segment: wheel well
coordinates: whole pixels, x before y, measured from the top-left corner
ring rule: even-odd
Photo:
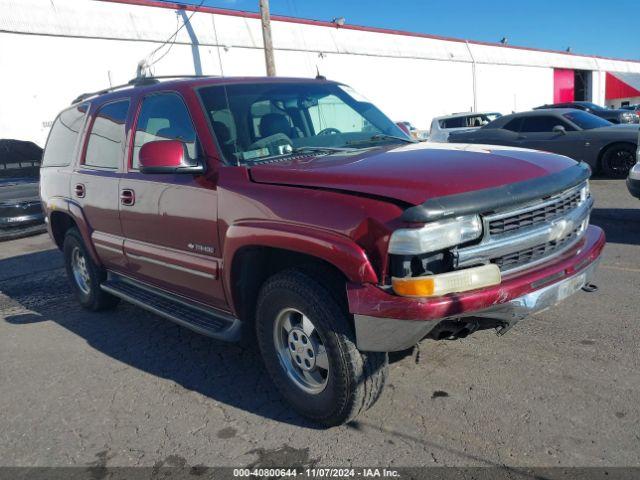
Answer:
[[[599,172],[602,167],[602,160],[604,156],[608,151],[614,147],[626,145],[631,146],[635,150],[637,149],[637,145],[632,142],[622,141],[617,141],[619,142],[614,142],[607,145],[602,148],[599,153],[597,161],[597,168]]]
[[[347,304],[346,289],[346,278],[342,272],[329,263],[316,257],[289,250],[276,248],[255,246],[243,248],[235,254],[231,269],[231,290],[236,313],[242,321],[252,323],[255,317],[255,307],[258,295],[261,287],[267,279],[279,272],[289,268],[295,267],[305,270],[326,285],[339,303],[346,308]]]
[[[66,232],[71,228],[77,227],[76,223],[72,217],[66,213],[54,211],[50,215],[50,220],[49,218],[52,233],[54,240],[59,249],[63,249],[64,240]]]

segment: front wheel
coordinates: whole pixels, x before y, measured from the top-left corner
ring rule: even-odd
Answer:
[[[603,155],[601,165],[603,174],[611,178],[626,178],[630,170],[636,162],[636,150],[632,144],[616,144],[608,148]]]
[[[301,270],[291,269],[277,274],[267,281],[260,292],[257,307],[256,329],[259,346],[267,369],[279,391],[298,413],[314,421],[330,426],[348,422],[373,405],[379,397],[384,387],[388,361],[386,353],[374,352],[358,352],[347,313],[328,287]]]

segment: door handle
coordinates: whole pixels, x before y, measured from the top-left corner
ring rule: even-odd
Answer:
[[[74,190],[75,196],[79,198],[84,198],[86,193],[85,186],[85,185],[80,183],[75,185]]]
[[[122,205],[127,206],[131,206],[135,204],[135,192],[131,189],[122,189],[120,195],[120,200]]]

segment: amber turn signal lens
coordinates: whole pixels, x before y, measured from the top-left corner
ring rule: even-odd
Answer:
[[[434,291],[434,279],[431,277],[400,278],[394,277],[392,280],[393,289],[395,293],[402,296],[417,297],[424,297],[433,295]]]
[[[499,268],[493,264],[470,268],[441,274],[419,277],[402,278],[392,277],[392,285],[394,292],[398,295],[410,297],[425,297],[446,295],[446,294],[463,292],[500,284],[501,280],[501,274]]]

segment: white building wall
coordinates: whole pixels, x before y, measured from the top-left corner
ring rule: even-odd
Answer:
[[[553,68],[547,67],[526,67],[506,65],[478,64],[476,68],[477,111],[497,111],[504,114],[531,109],[535,107],[553,102]]]
[[[573,68],[593,71],[594,101],[604,103],[604,71],[640,72],[640,63],[449,40],[275,20],[272,24],[277,70],[280,76],[314,77],[317,70],[328,78],[349,84],[376,104],[394,120],[408,120],[419,128],[428,128],[432,117],[472,109],[508,112],[525,109],[553,101],[553,68]],[[50,121],[80,93],[125,83],[134,76],[137,63],[156,48],[190,16],[192,12],[90,0],[0,0],[0,70],[3,74],[0,94],[0,138],[19,138],[44,144]],[[166,46],[155,56],[165,55],[151,69],[156,74],[265,75],[260,22],[255,18],[197,12],[175,38],[175,43],[165,56]]]
[[[597,104],[605,106],[606,77],[606,71],[596,70],[592,71],[591,80],[591,101]]]

